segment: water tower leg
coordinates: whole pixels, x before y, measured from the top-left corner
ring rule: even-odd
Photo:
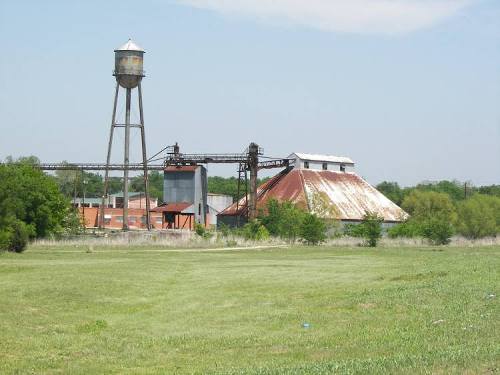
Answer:
[[[128,187],[129,183],[128,179],[129,175],[129,157],[130,135],[130,121],[131,99],[131,89],[127,87],[126,92],[126,104],[125,139],[124,164],[123,201],[123,224],[122,228],[125,232],[129,229],[128,222]]]
[[[146,203],[146,225],[148,230],[151,230],[150,209],[149,187],[147,158],[146,143],[145,137],[144,118],[142,97],[142,93],[141,82],[138,85],[139,108],[140,114],[140,124],[141,124],[140,128],[141,132],[142,148],[142,153],[144,173],[144,187]]]
[[[105,172],[104,181],[104,189],[100,208],[99,217],[99,228],[104,230],[105,226],[105,218],[104,220],[105,212],[105,206],[107,206],[108,189],[109,181],[109,168],[113,138],[114,130],[116,122],[116,112],[117,104],[119,89],[119,84],[117,83],[115,91],[114,102],[112,114],[112,120],[111,124],[107,155]]]
[[[248,155],[250,175],[250,183],[249,206],[248,204],[249,212],[249,220],[254,220],[257,216],[257,184],[258,162],[258,151],[259,149],[257,144],[251,143],[249,147],[249,153]]]

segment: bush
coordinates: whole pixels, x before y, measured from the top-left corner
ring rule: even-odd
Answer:
[[[242,229],[242,234],[245,239],[252,240],[256,240],[256,241],[268,239],[270,236],[269,232],[263,224],[257,219],[255,219],[246,224]]]
[[[383,221],[383,218],[381,218],[375,213],[366,213],[361,224],[363,232],[363,236],[366,240],[368,246],[372,247],[376,247],[378,242],[382,236],[382,229],[381,225]]]
[[[379,240],[382,236],[382,229],[381,225],[384,219],[380,217],[375,213],[371,213],[367,212],[364,216],[362,222],[359,224],[347,224],[344,228],[344,233],[349,236],[363,238],[366,240],[366,244],[371,247],[376,247]]]
[[[287,201],[281,203],[273,199],[267,203],[267,215],[261,217],[261,221],[271,235],[278,236],[291,242],[295,242],[296,238],[300,236],[302,223],[306,213],[291,202]]]
[[[313,214],[306,214],[302,223],[301,228],[301,238],[305,240],[308,244],[313,245],[317,245],[320,243],[325,241],[326,237],[326,227],[325,222]]]
[[[364,228],[365,227],[360,224],[346,224],[343,231],[345,236],[356,237],[360,238],[364,237]]]
[[[205,226],[199,223],[195,223],[195,233],[199,236],[203,238],[208,239],[212,237],[212,233],[209,232],[205,227]]]
[[[458,213],[457,226],[458,232],[468,238],[475,239],[490,236],[495,236],[500,228],[500,214],[500,198],[478,194],[476,194],[471,198],[458,204]]]
[[[434,244],[439,245],[445,245],[449,243],[454,232],[453,227],[451,223],[447,218],[441,216],[437,216],[427,220],[424,222],[420,223],[421,229],[421,235],[425,238],[429,240]]]
[[[418,235],[423,237],[438,245],[448,244],[454,232],[452,223],[456,221],[457,216],[455,208],[448,194],[432,191],[421,191],[415,190],[408,195],[404,200],[402,206],[410,215],[410,219],[406,222],[402,228],[394,229],[391,232],[392,235],[406,234],[410,236]]]
[[[396,238],[400,237],[407,238],[411,238],[416,237],[421,235],[420,228],[412,220],[408,220],[404,222],[396,225],[388,229],[387,233],[390,238]]]
[[[28,243],[31,232],[32,234],[32,229],[23,222],[19,220],[14,219],[0,231],[0,249],[19,253],[24,251]]]

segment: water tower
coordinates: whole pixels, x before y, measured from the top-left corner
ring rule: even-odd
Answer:
[[[141,132],[144,181],[144,187],[146,203],[146,223],[148,230],[151,229],[150,216],[150,208],[148,178],[148,173],[143,111],[141,81],[144,76],[143,63],[143,59],[145,51],[130,39],[126,43],[115,50],[115,69],[113,74],[116,78],[116,85],[109,140],[107,155],[103,194],[99,220],[99,227],[104,229],[105,223],[105,218],[104,209],[107,204],[109,179],[109,168],[114,132],[116,128],[124,128],[125,133],[124,142],[124,168],[123,191],[123,230],[128,230],[128,203],[129,193],[128,189],[129,177],[129,166],[130,128],[138,128]],[[121,123],[117,122],[116,115],[117,104],[120,87],[126,90],[126,101],[125,122]],[[140,124],[130,124],[130,117],[132,90],[136,88],[138,91],[138,103],[140,118]]]

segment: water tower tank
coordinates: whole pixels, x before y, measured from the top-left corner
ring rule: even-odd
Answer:
[[[130,39],[129,39],[127,43],[115,50],[115,66],[114,75],[118,83],[124,88],[129,88],[131,89],[137,87],[137,86],[144,76],[143,63],[143,56],[145,51]]]

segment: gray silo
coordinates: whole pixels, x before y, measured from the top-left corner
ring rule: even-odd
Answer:
[[[146,202],[146,224],[149,231],[151,229],[147,158],[145,136],[141,81],[144,76],[143,61],[145,51],[130,39],[124,45],[114,50],[115,54],[115,68],[113,74],[116,78],[116,85],[109,140],[106,165],[104,187],[104,193],[102,199],[99,222],[99,227],[104,229],[104,209],[106,199],[108,194],[109,176],[109,168],[113,138],[115,128],[125,128],[124,160],[123,205],[123,230],[128,230],[128,192],[130,132],[131,127],[139,128],[141,132],[144,179],[144,186]],[[117,123],[116,111],[120,86],[126,90],[126,104],[125,123]],[[140,124],[130,124],[130,118],[132,89],[138,88],[138,103],[140,118]]]

